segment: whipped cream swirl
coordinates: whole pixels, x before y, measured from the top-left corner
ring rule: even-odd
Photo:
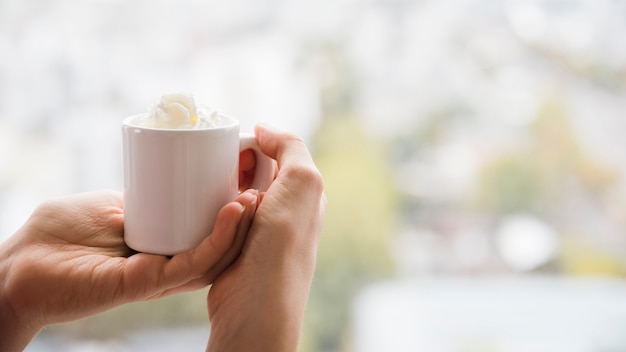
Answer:
[[[146,127],[160,129],[198,129],[209,128],[219,126],[224,124],[217,111],[213,110],[201,105],[196,104],[193,96],[189,94],[176,93],[164,95],[153,105],[148,114],[145,115],[138,123]]]

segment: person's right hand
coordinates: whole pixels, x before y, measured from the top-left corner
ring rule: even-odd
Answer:
[[[257,195],[246,191],[221,209],[213,232],[194,249],[170,257],[134,252],[127,247],[123,238],[123,208],[122,193],[104,191],[78,194],[47,202],[38,207],[22,228],[0,245],[0,351],[21,351],[41,329],[48,325],[82,318],[126,303],[154,299],[172,294],[201,288],[211,283],[239,254],[256,207]]]
[[[322,179],[303,141],[294,135],[277,131],[268,127],[257,126],[256,131],[257,140],[263,152],[277,161],[278,169],[276,178],[266,193],[260,195],[256,214],[245,241],[242,252],[236,261],[214,281],[208,295],[208,307],[211,323],[211,333],[207,350],[214,351],[296,351],[299,339],[306,305],[315,267],[317,248],[325,215],[326,201],[323,191]]]

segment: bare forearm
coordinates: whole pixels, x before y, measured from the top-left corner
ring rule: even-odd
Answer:
[[[211,317],[211,333],[207,351],[261,351],[292,352],[297,350],[300,339],[309,292],[311,279],[308,275],[296,275],[294,271],[270,278],[246,288],[245,296],[251,298],[244,306],[240,306],[236,309],[224,309],[218,308]]]
[[[6,314],[5,308],[4,306],[0,312],[0,351],[6,352],[23,351],[30,342],[37,334],[40,331],[23,327],[16,323],[14,319],[9,316],[12,314]]]
[[[9,352],[16,351],[23,351],[30,342],[38,333],[40,329],[31,327],[25,321],[24,316],[15,310],[14,303],[10,299],[12,287],[9,270],[12,266],[12,257],[11,253],[15,253],[11,246],[15,240],[15,236],[0,245],[0,351],[5,351]]]
[[[276,309],[270,304],[259,302],[260,308],[243,313],[237,324],[232,326],[213,324],[207,350],[211,352],[218,351],[261,351],[292,352],[297,350],[302,328],[302,315],[291,312],[285,312],[290,308],[284,307]]]
[[[222,351],[263,351],[292,352],[297,350],[301,329],[301,325],[300,321],[290,321],[289,319],[279,320],[275,313],[267,311],[262,317],[249,317],[249,320],[242,323],[235,329],[227,331],[212,326],[211,334],[207,350],[211,352]]]

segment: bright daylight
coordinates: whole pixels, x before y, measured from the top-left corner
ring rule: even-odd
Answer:
[[[165,93],[191,94],[198,103],[239,120],[242,132],[252,132],[259,122],[302,136],[323,181],[327,207],[297,349],[302,352],[581,352],[626,351],[626,39],[626,0],[447,0],[323,0],[319,1],[241,0],[229,1],[171,0],[0,0],[0,241],[9,241],[40,203],[66,195],[106,189],[125,191],[122,122],[129,115],[148,112]],[[75,320],[47,324],[26,347],[27,352],[204,351],[213,330],[207,314],[207,286],[167,297],[124,304]],[[302,230],[310,216],[288,218]],[[268,302],[260,298],[255,308]]]

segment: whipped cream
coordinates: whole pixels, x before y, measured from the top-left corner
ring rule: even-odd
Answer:
[[[140,119],[136,120],[136,124],[146,127],[158,129],[199,129],[217,127],[225,124],[228,122],[214,110],[204,106],[196,104],[193,96],[189,94],[176,93],[164,95],[153,105],[148,114],[142,116]]]

